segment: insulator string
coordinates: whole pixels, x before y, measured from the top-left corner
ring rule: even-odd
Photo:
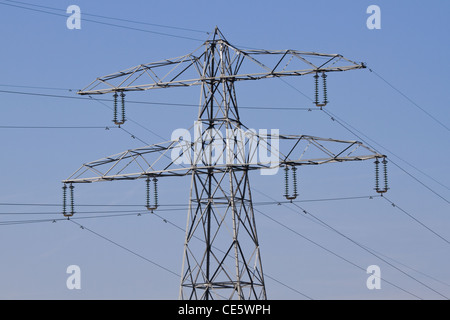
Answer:
[[[63,190],[63,215],[66,216],[67,214],[67,187],[65,183],[62,188]]]
[[[71,216],[75,213],[74,202],[74,187],[71,183],[69,187],[70,191],[70,204],[71,208],[70,215]]]
[[[291,195],[289,191],[290,190],[289,171],[289,166],[286,165],[285,169],[285,193],[284,195],[287,200],[294,200],[298,196],[297,185],[297,177],[296,172],[297,168],[296,167],[292,167],[292,186],[293,194]]]
[[[380,187],[380,171],[379,166],[380,162],[378,158],[377,157],[374,163],[375,163],[375,188],[376,192],[381,194],[386,193],[389,188],[388,187],[388,181],[387,166],[387,162],[386,158],[383,158],[382,162],[383,166],[383,184],[384,186],[382,190]]]
[[[378,158],[377,158],[374,163],[375,163],[375,190],[378,192],[380,190],[379,185],[379,162]]]
[[[297,168],[295,167],[292,168],[293,178],[292,176],[293,182],[293,196],[296,197],[298,196],[297,187],[297,173],[296,175]]]
[[[150,179],[151,178],[147,177],[146,182],[146,207],[149,208],[150,206]]]
[[[125,96],[124,92],[121,92],[121,96],[122,112],[122,117],[121,124],[125,123],[126,118],[125,115]]]
[[[157,180],[158,182],[157,178],[153,178],[154,186],[154,202],[155,210],[158,206],[158,191]]]
[[[151,180],[149,176],[147,176],[146,183],[146,208],[151,211],[156,210],[158,206],[158,193],[157,178],[153,177],[153,204],[151,204],[150,197],[151,191],[150,180]]]
[[[289,169],[287,165],[284,170],[285,170],[285,192],[284,196],[287,198],[289,195],[289,188],[288,173]]]
[[[315,80],[315,103],[317,107],[319,104],[319,76],[317,72],[314,76]]]
[[[385,192],[389,189],[388,186],[388,182],[387,165],[387,161],[385,157],[382,162],[383,163],[384,173],[384,188]]]
[[[114,100],[114,107],[113,122],[116,124],[118,124],[117,114],[118,112],[117,108],[118,106],[118,95],[116,91],[113,96]]]
[[[328,102],[327,83],[327,76],[325,71],[322,71],[322,76],[321,74],[322,80],[322,91],[323,97],[322,102],[319,102],[319,74],[316,70],[315,76],[314,74],[315,92],[315,100],[314,102],[316,106],[321,108],[327,105],[329,101]]]
[[[326,82],[327,76],[325,72],[322,73],[323,85],[323,103],[324,107],[328,102],[327,97],[327,80]]]

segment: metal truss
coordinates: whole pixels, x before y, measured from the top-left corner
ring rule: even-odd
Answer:
[[[77,93],[83,95],[102,94],[121,91],[137,91],[173,87],[184,87],[204,84],[206,82],[230,82],[248,80],[255,80],[288,76],[299,76],[324,72],[331,72],[344,71],[365,68],[365,64],[353,62],[339,54],[329,54],[291,50],[245,50],[237,48],[229,43],[217,29],[211,40],[207,40],[204,44],[191,53],[183,56],[140,65],[98,78]],[[205,70],[211,66],[209,50],[212,46],[217,46],[221,53],[226,53],[227,57],[221,57],[216,62],[222,65],[226,72],[216,72],[206,75]]]
[[[210,140],[204,140],[204,136],[192,142],[185,141],[180,139],[129,150],[84,164],[63,182],[68,183],[87,183],[105,181],[142,179],[149,177],[182,176],[191,175],[193,171],[204,172],[211,170],[216,173],[222,173],[230,170],[237,171],[248,171],[264,169],[276,169],[287,165],[291,166],[314,165],[329,163],[366,160],[385,157],[358,141],[322,138],[305,135],[261,135],[248,130],[244,141],[235,143],[235,138],[243,138],[236,135],[232,137]],[[257,156],[258,150],[278,155],[276,159],[267,160]],[[280,148],[275,148],[272,144],[275,139],[279,140]],[[209,152],[215,152],[214,157],[208,158]],[[287,150],[283,154],[281,150]]]
[[[337,54],[328,54],[290,50],[242,50],[230,44],[216,27],[210,39],[192,53],[179,57],[141,65],[98,78],[77,94],[90,95],[200,85],[201,93],[198,117],[194,126],[194,140],[184,136],[168,141],[122,152],[111,156],[84,164],[62,183],[67,184],[107,181],[158,178],[191,175],[191,186],[179,299],[267,299],[259,242],[253,208],[249,172],[257,169],[272,175],[279,168],[363,160],[384,157],[360,142],[322,138],[305,135],[282,135],[277,132],[257,132],[246,127],[241,123],[235,88],[235,84],[240,81],[314,74],[317,81],[320,72],[325,83],[325,73],[360,69],[366,67]]]

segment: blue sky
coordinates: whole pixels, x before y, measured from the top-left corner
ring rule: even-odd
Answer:
[[[262,258],[268,297],[272,299],[306,299],[300,292],[315,299],[438,299],[450,296],[449,249],[450,229],[449,190],[449,93],[450,71],[447,59],[450,3],[443,1],[265,1],[129,1],[125,4],[111,1],[39,1],[37,5],[60,9],[56,10],[0,0],[0,34],[2,41],[0,69],[0,133],[2,149],[0,195],[0,299],[177,299],[180,279],[168,270],[180,274],[187,208],[168,205],[188,203],[190,178],[160,180],[160,203],[167,208],[153,214],[137,215],[144,207],[77,207],[77,220],[85,229],[61,219],[62,182],[84,163],[132,148],[168,140],[174,128],[190,128],[197,115],[196,107],[168,106],[160,103],[198,104],[200,88],[158,90],[128,94],[127,98],[156,104],[130,104],[127,108],[128,121],[122,129],[112,128],[111,103],[45,96],[41,94],[76,97],[76,90],[83,88],[97,77],[140,64],[192,53],[217,25],[230,43],[244,47],[339,53],[352,60],[367,63],[367,69],[329,75],[329,105],[325,108],[341,121],[332,121],[325,112],[241,109],[242,122],[252,128],[278,128],[282,133],[367,141],[394,162],[389,164],[390,189],[385,198],[374,197],[374,167],[372,161],[326,165],[300,169],[300,206],[348,237],[343,236],[311,220],[292,204],[255,206]],[[269,107],[312,107],[311,101],[291,87],[313,97],[313,78],[301,77],[282,80],[272,79],[236,85],[240,106]],[[76,187],[76,205],[145,205],[144,181],[90,184]],[[283,175],[261,176],[256,173],[251,175],[254,201],[283,201]],[[374,264],[381,267],[381,290],[367,290],[365,268]],[[68,30],[66,8],[73,3],[81,8],[81,30]],[[81,267],[81,290],[68,290],[66,267],[74,264]],[[366,25],[368,5],[377,4],[381,10],[381,30],[369,30]],[[91,216],[124,214],[116,211],[131,211],[129,215],[95,218]],[[156,25],[135,24],[117,19],[145,22]],[[87,14],[118,18],[114,20],[91,16]],[[372,254],[353,243],[366,245]],[[48,127],[98,127],[94,128],[52,128]]]

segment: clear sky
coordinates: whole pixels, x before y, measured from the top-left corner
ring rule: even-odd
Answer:
[[[254,205],[268,298],[275,299],[450,299],[450,224],[449,139],[450,135],[448,39],[450,3],[446,1],[349,1],[267,1],[121,1],[49,0],[36,2],[0,0],[0,140],[2,153],[0,164],[0,299],[177,299],[179,288],[190,178],[160,179],[160,209],[153,215],[145,213],[145,181],[98,183],[75,187],[77,213],[73,218],[74,224],[61,218],[62,182],[84,163],[129,149],[168,140],[174,129],[191,127],[198,111],[200,88],[156,90],[129,94],[126,98],[146,103],[127,105],[128,122],[121,129],[113,128],[111,102],[75,99],[76,93],[98,77],[133,66],[191,53],[218,26],[229,42],[238,47],[299,50],[341,54],[352,60],[367,63],[367,69],[331,74],[328,80],[329,111],[335,121],[325,112],[302,110],[314,106],[301,92],[313,97],[313,77],[286,78],[285,82],[274,79],[236,84],[240,106],[264,107],[269,109],[241,109],[241,121],[250,128],[276,128],[286,134],[304,134],[337,139],[362,140],[389,157],[389,191],[383,199],[374,192],[374,161],[331,164],[299,169],[299,205]],[[283,175],[262,176],[255,172],[251,174],[254,202],[283,201]],[[75,264],[81,269],[81,289],[68,290],[66,268]],[[381,271],[381,289],[369,290],[366,285],[369,265],[378,265]],[[77,4],[81,9],[81,29],[68,29],[66,8]],[[381,29],[369,29],[366,23],[370,15],[366,11],[371,4],[381,8]],[[328,225],[321,225],[312,217],[317,217]],[[298,206],[313,214],[306,216]],[[170,106],[163,103],[187,104]]]

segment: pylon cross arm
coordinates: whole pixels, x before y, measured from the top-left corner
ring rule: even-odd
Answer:
[[[208,140],[203,136],[194,141],[174,140],[126,151],[84,164],[62,183],[87,183],[101,181],[126,180],[133,180],[153,176],[157,177],[170,176],[185,176],[196,170],[200,172],[212,169],[216,172],[222,172],[231,168],[238,171],[243,170],[272,169],[285,166],[316,165],[335,162],[358,161],[385,157],[360,142],[351,140],[341,140],[302,135],[285,135],[259,134],[248,130],[242,143],[237,143],[234,138],[226,137],[214,138],[207,136]],[[229,141],[233,141],[231,147]]]
[[[230,45],[225,39],[215,40],[217,46],[226,46],[228,50],[228,57],[222,61],[217,61],[217,67],[235,71],[231,74],[204,75],[205,65],[212,63],[211,61],[205,62],[206,52],[201,51],[203,46],[189,54],[170,59],[150,63],[142,64],[110,74],[99,77],[77,93],[81,95],[87,95],[104,94],[113,92],[134,91],[141,91],[172,87],[185,87],[199,85],[205,82],[218,81],[234,81],[253,80],[289,76],[299,76],[321,72],[337,72],[365,68],[365,64],[355,62],[346,58],[339,54],[330,54],[292,50],[242,50]]]

